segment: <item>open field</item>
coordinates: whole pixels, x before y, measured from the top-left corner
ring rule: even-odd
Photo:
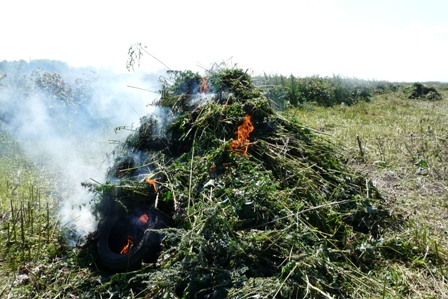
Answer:
[[[351,106],[320,107],[306,104],[300,109],[292,108],[282,113],[289,119],[295,119],[335,144],[341,149],[342,159],[349,168],[370,179],[383,196],[385,205],[397,221],[391,222],[389,227],[385,228],[380,239],[365,240],[363,247],[352,249],[359,254],[359,260],[368,259],[376,264],[370,271],[361,272],[357,278],[372,284],[371,289],[365,289],[363,283],[351,287],[354,298],[448,298],[447,272],[448,268],[448,209],[448,168],[448,91],[443,84],[438,88],[444,97],[443,101],[426,101],[405,99],[400,92],[391,92],[381,95],[376,95],[370,103],[360,102]],[[138,298],[150,298],[150,290],[135,290],[130,287],[133,274],[137,277],[139,273],[111,275],[97,268],[95,250],[82,251],[66,246],[67,227],[54,215],[62,200],[56,192],[57,182],[43,169],[30,164],[21,153],[19,145],[3,131],[0,136],[0,218],[2,251],[0,255],[0,298],[7,298]],[[320,296],[324,299],[327,294],[321,291]]]
[[[402,246],[394,249],[404,260],[382,264],[375,275],[398,291],[397,297],[428,298],[443,298],[448,296],[448,287],[446,279],[447,258],[448,182],[447,166],[448,162],[448,106],[447,95],[445,91],[443,101],[432,102],[401,99],[399,94],[392,93],[376,97],[371,103],[360,103],[351,107],[341,106],[330,108],[312,107],[300,110],[294,109],[286,113],[316,130],[323,132],[331,140],[345,149],[348,165],[357,171],[367,175],[385,198],[392,213],[402,216],[406,221],[397,227],[392,227],[385,235],[385,239],[398,240]],[[436,255],[428,259],[431,253]]]

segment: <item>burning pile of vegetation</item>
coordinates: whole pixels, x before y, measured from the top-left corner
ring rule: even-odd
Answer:
[[[160,100],[156,104],[160,113],[143,117],[141,123],[115,151],[115,162],[108,172],[106,183],[92,186],[96,195],[95,213],[103,223],[119,214],[131,213],[135,223],[142,217],[148,222],[147,210],[155,211],[164,217],[164,225],[145,229],[161,233],[160,254],[155,262],[144,264],[140,270],[131,274],[120,274],[121,289],[139,290],[150,298],[221,298],[226,297],[276,298],[345,296],[382,287],[375,282],[365,279],[365,273],[374,268],[375,253],[372,244],[380,242],[382,229],[388,214],[381,204],[381,197],[369,181],[347,170],[337,149],[318,134],[295,121],[287,119],[273,110],[268,99],[252,83],[251,76],[240,68],[217,68],[209,71],[205,77],[192,72],[168,72],[170,78],[164,79]],[[120,247],[125,256],[134,242],[124,232]]]

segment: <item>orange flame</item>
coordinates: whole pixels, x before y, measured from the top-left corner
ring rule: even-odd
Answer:
[[[158,192],[156,184],[156,180],[154,179],[145,179],[145,182],[152,185],[154,188],[155,192]]]
[[[243,155],[247,157],[247,153],[250,141],[248,138],[250,133],[254,130],[254,126],[251,122],[251,117],[250,115],[246,115],[242,124],[238,128],[238,130],[234,133],[238,135],[237,139],[233,140],[230,145],[230,150],[237,150],[244,149]]]
[[[127,254],[129,252],[131,244],[133,244],[133,242],[131,238],[129,237],[128,236],[127,244],[123,246],[122,251],[121,249],[120,254]]]
[[[202,77],[201,80],[202,81],[200,87],[199,86],[199,91],[202,93],[207,93],[209,88],[205,77]]]
[[[143,214],[142,217],[141,215],[138,221],[144,225],[146,225],[149,219],[148,215],[147,214]]]

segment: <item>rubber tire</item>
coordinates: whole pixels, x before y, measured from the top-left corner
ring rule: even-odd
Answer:
[[[100,223],[99,228],[98,251],[100,259],[103,265],[110,270],[117,272],[120,272],[134,270],[140,268],[142,261],[151,262],[155,262],[159,253],[161,240],[163,236],[157,232],[145,230],[143,237],[138,244],[134,244],[128,254],[120,254],[111,250],[109,243],[110,235],[116,223],[124,217],[114,216],[108,218]],[[156,211],[152,210],[146,213],[151,215],[148,220],[147,228],[156,229],[167,227],[168,220],[166,216]]]

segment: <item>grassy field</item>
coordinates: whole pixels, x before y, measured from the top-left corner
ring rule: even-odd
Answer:
[[[360,103],[351,107],[341,106],[330,108],[311,107],[300,110],[296,109],[286,112],[292,117],[296,118],[308,126],[327,135],[328,138],[345,149],[348,165],[357,171],[367,175],[385,198],[391,212],[402,217],[404,223],[392,225],[385,235],[384,244],[394,244],[395,248],[390,248],[397,254],[393,260],[378,260],[379,267],[373,275],[393,290],[388,296],[419,298],[446,298],[448,294],[447,275],[447,224],[448,214],[447,208],[448,198],[447,166],[448,160],[448,122],[446,116],[448,112],[448,104],[446,100],[433,102],[402,99],[400,94],[391,93],[386,95],[378,96],[370,103]],[[448,98],[445,91],[444,98]]]
[[[367,241],[364,248],[357,248],[361,259],[364,255],[373,254],[376,265],[373,270],[363,274],[367,280],[376,281],[376,286],[368,291],[359,289],[352,297],[377,298],[447,298],[448,247],[446,222],[448,218],[447,204],[448,124],[448,91],[441,86],[442,101],[425,101],[404,99],[401,93],[393,92],[377,96],[369,103],[362,102],[351,106],[340,105],[327,108],[306,105],[301,109],[291,109],[283,113],[288,117],[296,119],[341,147],[348,167],[370,178],[384,198],[387,206],[398,221],[391,224],[383,233],[383,239]],[[0,253],[0,298],[116,298],[120,275],[108,275],[96,268],[94,252],[79,253],[78,249],[69,248],[63,238],[67,230],[55,216],[61,200],[55,192],[55,183],[45,170],[29,164],[20,152],[20,148],[7,133],[0,133],[0,220],[2,249]],[[129,290],[127,298],[142,298],[143,294],[135,294]]]

